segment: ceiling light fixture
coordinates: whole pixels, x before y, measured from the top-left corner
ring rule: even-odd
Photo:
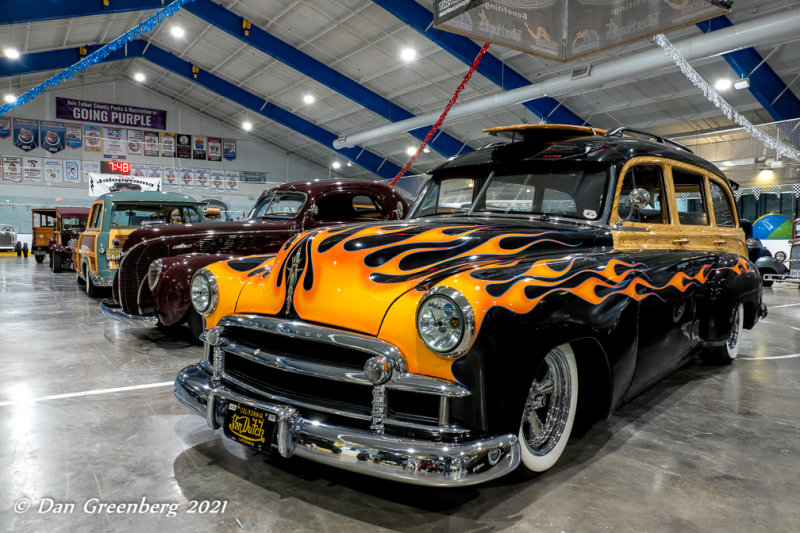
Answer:
[[[401,58],[404,62],[411,62],[415,60],[417,55],[416,51],[413,48],[407,47],[402,49],[400,54]]]
[[[353,166],[353,162],[349,160],[346,164],[347,167],[351,167]]]
[[[16,101],[16,97],[12,94],[6,94],[4,97],[5,102],[8,103],[13,103]]]
[[[20,52],[16,48],[10,47],[4,49],[4,54],[7,58],[12,59],[16,59],[20,57]]]
[[[141,72],[136,72],[133,77],[134,77],[135,81],[139,82],[143,82],[146,80],[146,76]]]
[[[430,148],[426,145],[423,149],[423,153],[430,153]]]
[[[246,131],[251,131],[253,128],[253,124],[248,120],[247,120],[242,123],[242,128]]]
[[[176,38],[183,38],[185,34],[185,30],[180,26],[176,25],[173,25],[170,30],[171,35]]]
[[[749,88],[750,85],[749,78],[745,77],[737,80],[733,82],[733,85],[735,89],[740,90]]]
[[[727,90],[731,87],[732,83],[730,79],[725,78],[721,78],[716,81],[715,85],[715,89],[719,91],[723,91]]]
[[[315,97],[311,94],[305,94],[303,97],[303,99],[304,103],[309,104],[313,104],[315,101]]]
[[[418,149],[412,146],[408,146],[410,147],[407,147],[406,152],[409,156],[413,156],[416,152],[417,150]]]
[[[341,167],[341,163],[338,161],[334,161],[332,164],[332,168],[334,169],[338,169]]]

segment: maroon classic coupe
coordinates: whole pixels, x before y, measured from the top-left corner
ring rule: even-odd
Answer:
[[[195,224],[166,224],[142,228],[130,234],[124,243],[123,256],[113,284],[113,302],[106,300],[101,306],[105,314],[114,318],[142,325],[174,326],[187,322],[193,333],[199,335],[203,327],[202,320],[190,304],[190,284],[192,276],[198,269],[223,259],[247,255],[276,253],[284,242],[292,236],[308,229],[364,221],[403,219],[408,209],[407,204],[395,190],[382,183],[362,180],[327,180],[321,181],[287,183],[262,193],[245,221]]]

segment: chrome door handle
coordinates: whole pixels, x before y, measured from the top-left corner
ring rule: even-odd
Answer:
[[[688,244],[690,241],[690,239],[686,238],[682,238],[680,239],[676,239],[672,241],[675,244]]]
[[[717,245],[723,245],[727,243],[727,240],[714,240],[713,243]]]

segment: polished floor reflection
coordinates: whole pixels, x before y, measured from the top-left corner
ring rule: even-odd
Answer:
[[[366,531],[383,529],[405,531],[732,531],[797,531],[800,518],[797,496],[800,484],[800,289],[778,284],[764,291],[770,314],[756,329],[745,333],[739,361],[725,368],[693,363],[621,408],[608,420],[595,424],[584,437],[573,439],[557,467],[533,480],[502,479],[484,486],[454,490],[437,490],[401,485],[324,467],[301,459],[266,459],[208,429],[203,420],[187,411],[173,398],[171,382],[180,368],[201,358],[201,347],[193,342],[188,331],[167,332],[127,327],[101,315],[99,301],[87,298],[70,273],[52,274],[47,265],[15,257],[0,257],[0,361],[0,531]]]

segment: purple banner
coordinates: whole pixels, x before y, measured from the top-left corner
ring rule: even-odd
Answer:
[[[56,97],[56,116],[61,119],[100,123],[130,127],[141,127],[162,130],[166,129],[166,116],[167,112],[163,110],[132,106],[86,101],[69,98]]]

